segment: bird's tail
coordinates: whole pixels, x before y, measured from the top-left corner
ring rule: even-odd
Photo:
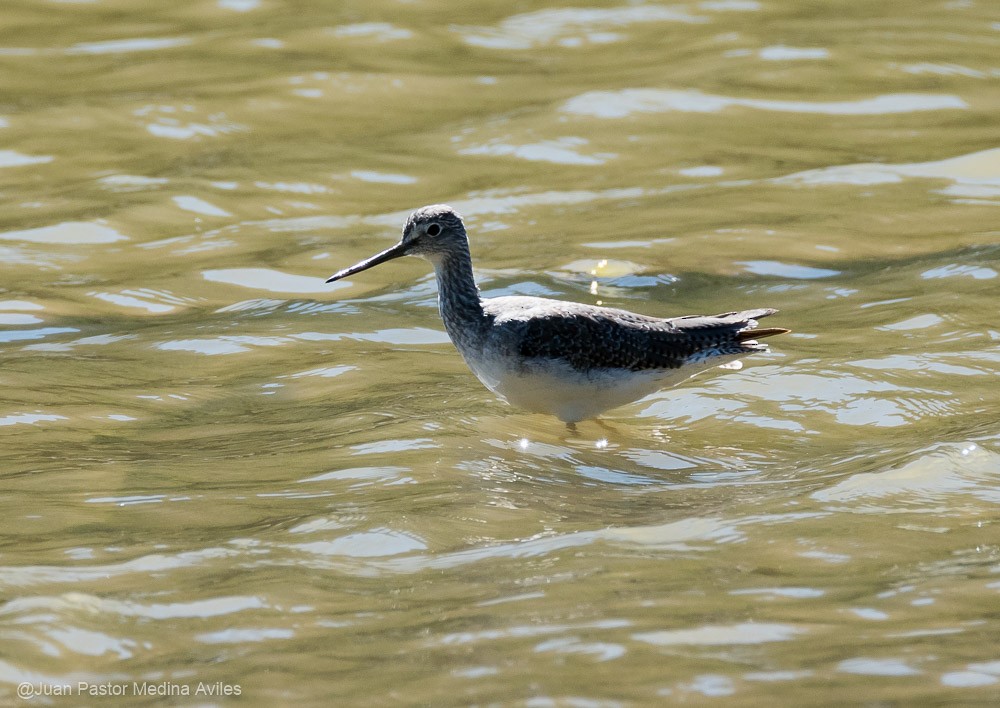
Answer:
[[[790,332],[789,329],[776,327],[770,328],[757,328],[758,319],[774,314],[778,311],[770,307],[745,311],[733,314],[745,323],[745,328],[735,332],[735,340],[742,345],[761,350],[766,350],[767,346],[758,344],[756,340]]]
[[[774,336],[790,332],[792,330],[785,328],[776,328],[745,329],[736,334],[737,341],[742,342],[749,340],[757,340],[762,338]]]

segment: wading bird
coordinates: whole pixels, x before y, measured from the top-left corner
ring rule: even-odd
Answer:
[[[511,404],[529,411],[551,414],[570,425],[678,383],[703,370],[768,348],[756,340],[788,332],[785,328],[757,328],[757,319],[776,313],[775,309],[761,308],[710,316],[686,316],[662,319],[611,308],[525,296],[481,297],[474,278],[467,234],[461,216],[447,205],[429,205],[414,211],[407,220],[399,243],[328,278],[328,284],[401,256],[422,256],[433,265],[438,283],[440,312],[446,331],[473,373],[486,387]]]

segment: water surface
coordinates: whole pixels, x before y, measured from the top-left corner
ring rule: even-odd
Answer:
[[[0,697],[13,705],[24,682],[42,703],[81,703],[52,693],[79,683],[123,687],[122,702],[143,703],[133,684],[190,691],[178,704],[226,703],[235,699],[195,693],[199,685],[238,688],[243,704],[599,705],[917,703],[984,705],[1000,701],[998,506],[1000,502],[1000,329],[996,322],[1000,259],[1000,150],[996,123],[1000,27],[986,2],[810,5],[785,0],[594,4],[191,0],[141,7],[123,0],[8,0],[0,52],[0,385],[0,638]],[[557,421],[512,410],[479,385],[446,339],[435,310],[435,286],[426,263],[407,258],[328,287],[325,276],[394,242],[409,209],[446,200],[465,214],[483,291],[565,298],[667,316],[771,305],[783,311],[767,323],[794,329],[738,372],[712,372],[569,432]]]

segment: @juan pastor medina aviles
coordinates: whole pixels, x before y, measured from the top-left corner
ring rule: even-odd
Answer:
[[[224,682],[199,682],[195,684],[189,684],[170,682],[133,682],[111,683],[93,683],[80,681],[76,683],[55,684],[43,683],[39,684],[23,683],[18,686],[17,693],[22,699],[29,699],[38,696],[75,696],[108,697],[139,696],[171,697],[176,696],[234,697],[242,695],[242,687],[237,684],[228,684]]]

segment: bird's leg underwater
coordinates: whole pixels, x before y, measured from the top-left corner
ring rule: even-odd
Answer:
[[[607,422],[600,418],[598,418],[593,421],[607,433],[612,433],[619,436],[620,432],[613,425]]]
[[[598,417],[598,418],[589,419],[604,431],[620,437],[620,431],[613,426],[613,425]],[[565,422],[567,434],[578,435],[579,431],[576,422]]]

